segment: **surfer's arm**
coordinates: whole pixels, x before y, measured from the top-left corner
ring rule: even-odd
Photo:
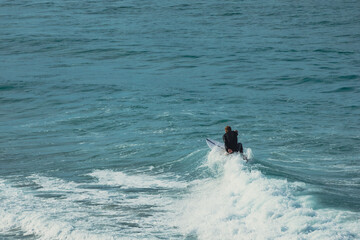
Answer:
[[[228,144],[224,133],[223,138],[223,139],[225,147],[226,152],[230,152],[227,150],[229,150],[227,146]],[[232,150],[231,149],[231,151],[232,151]]]
[[[229,148],[228,147],[228,142],[224,134],[223,139],[224,143],[226,152],[231,154],[232,152],[233,154],[233,150]]]

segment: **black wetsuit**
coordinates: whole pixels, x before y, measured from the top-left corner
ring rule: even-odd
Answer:
[[[238,143],[238,137],[237,139],[238,133],[234,131],[229,131],[223,135],[223,140],[225,144],[225,148],[228,153],[228,149],[230,149],[234,152],[238,152],[243,153],[243,148],[241,143]]]

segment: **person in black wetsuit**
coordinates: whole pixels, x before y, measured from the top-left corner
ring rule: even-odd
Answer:
[[[230,154],[234,152],[240,152],[242,155],[243,151],[243,148],[241,143],[238,143],[238,137],[237,139],[238,134],[238,130],[232,131],[230,126],[226,126],[225,129],[225,133],[223,136],[223,140],[225,144],[225,148],[228,153]]]

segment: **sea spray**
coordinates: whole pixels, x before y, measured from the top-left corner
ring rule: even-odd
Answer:
[[[199,239],[353,239],[359,233],[358,215],[343,211],[336,210],[314,209],[314,198],[300,193],[308,186],[300,182],[289,182],[285,179],[277,179],[264,176],[259,170],[246,164],[240,155],[225,155],[218,151],[211,151],[205,164],[214,173],[215,177],[204,179],[192,188],[189,194],[179,204],[180,213],[177,222],[184,235],[197,235]]]
[[[35,174],[29,176],[20,184],[15,185],[12,181],[0,179],[0,233],[14,232],[21,235],[30,236],[41,239],[134,239],[130,235],[142,239],[147,238],[153,234],[157,235],[165,231],[166,236],[179,235],[173,225],[167,224],[169,208],[175,201],[166,192],[187,187],[187,183],[179,181],[169,181],[169,176],[158,176],[128,174],[120,171],[104,170],[96,170],[85,176],[91,176],[89,181],[81,183]]]

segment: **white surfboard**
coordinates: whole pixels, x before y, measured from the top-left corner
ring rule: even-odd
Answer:
[[[221,149],[224,150],[225,150],[225,146],[224,143],[221,143],[217,141],[207,138],[206,141],[206,142],[210,149],[212,149],[216,147]]]
[[[206,138],[206,142],[210,149],[219,148],[217,149],[222,150],[226,152],[225,149],[225,144],[212,139]],[[250,148],[246,148],[244,154],[241,154],[241,155],[246,162],[248,162],[252,155],[252,152]]]

